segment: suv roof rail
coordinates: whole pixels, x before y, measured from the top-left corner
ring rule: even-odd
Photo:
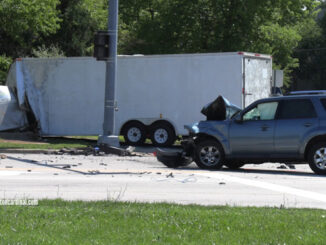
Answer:
[[[322,94],[326,94],[326,90],[312,90],[308,91],[293,91],[286,94],[288,95],[311,95]]]

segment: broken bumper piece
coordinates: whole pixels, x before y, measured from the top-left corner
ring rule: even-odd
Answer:
[[[176,168],[189,165],[193,160],[191,157],[185,156],[184,152],[176,151],[169,151],[158,148],[157,147],[156,154],[157,160],[161,162],[166,166],[170,168]]]

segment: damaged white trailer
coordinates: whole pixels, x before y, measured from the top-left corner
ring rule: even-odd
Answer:
[[[272,84],[272,56],[240,52],[238,53],[224,53],[136,56],[119,56],[116,91],[117,108],[115,122],[115,135],[124,135],[127,143],[140,144],[148,137],[157,145],[168,145],[173,143],[177,135],[182,135],[186,133],[183,125],[204,119],[200,112],[202,106],[215,99],[219,94],[229,99],[233,104],[243,107],[258,99],[270,96]],[[98,135],[102,133],[102,128],[104,109],[105,63],[88,57],[82,58],[28,58],[18,59],[12,66],[8,75],[7,84],[11,91],[16,94],[19,106],[23,110],[30,110],[35,118],[40,134],[44,136]]]

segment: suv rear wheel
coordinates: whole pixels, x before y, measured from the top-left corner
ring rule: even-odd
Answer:
[[[309,151],[308,156],[308,160],[310,168],[317,174],[322,175],[326,175],[326,142],[322,142],[315,144]]]
[[[222,168],[224,159],[224,152],[221,146],[217,141],[208,139],[207,140],[203,140],[199,142],[196,146],[195,153],[195,161],[198,167],[202,169],[218,169]]]

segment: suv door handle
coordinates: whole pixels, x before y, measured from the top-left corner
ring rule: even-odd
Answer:
[[[261,127],[262,131],[267,131],[270,127],[267,125],[262,125]]]
[[[312,125],[312,123],[304,123],[304,126],[307,127],[311,127]]]

